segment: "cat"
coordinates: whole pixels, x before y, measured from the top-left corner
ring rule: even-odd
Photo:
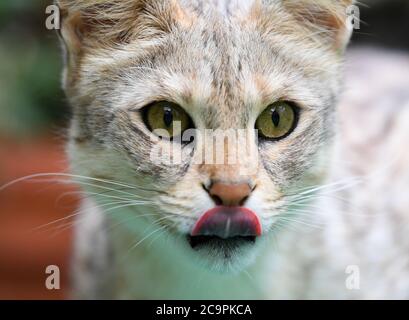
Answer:
[[[401,150],[408,111],[398,103],[393,109],[370,111],[376,100],[367,105],[356,95],[337,106],[344,86],[343,77],[345,52],[351,33],[347,25],[346,10],[353,0],[271,0],[257,1],[144,0],[100,1],[58,0],[62,19],[61,35],[66,63],[63,78],[63,86],[73,111],[67,151],[75,179],[84,189],[83,203],[77,215],[73,267],[73,297],[83,299],[247,299],[300,298],[360,298],[409,297],[407,249],[407,200],[399,196],[409,180],[405,167],[408,151]],[[243,130],[247,135],[244,146],[222,139],[222,161],[236,151],[236,161],[208,162],[206,156],[220,155],[220,149],[212,149],[201,134],[206,130]],[[156,148],[165,153],[170,145],[178,147],[170,152],[171,161],[159,161],[151,153]],[[373,90],[358,78],[352,85]],[[178,139],[190,130],[196,130],[186,139]],[[391,143],[385,144],[385,130]],[[362,73],[368,69],[356,64]],[[375,176],[377,183],[370,183]]]

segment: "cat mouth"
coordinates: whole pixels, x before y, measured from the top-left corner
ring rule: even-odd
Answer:
[[[242,245],[250,244],[254,244],[256,240],[262,233],[262,228],[259,220],[256,214],[250,209],[243,207],[237,207],[217,206],[204,214],[197,222],[188,238],[188,242],[193,249],[197,249],[205,247],[232,249],[236,248]]]
[[[254,244],[256,241],[256,236],[237,236],[225,239],[217,236],[194,236],[188,235],[187,238],[190,245],[192,249],[199,249],[205,247],[214,247],[220,248],[233,249],[242,245],[247,244]]]

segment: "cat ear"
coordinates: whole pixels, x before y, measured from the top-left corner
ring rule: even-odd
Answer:
[[[122,0],[118,1],[102,0],[55,0],[60,9],[62,24],[60,33],[68,51],[70,56],[76,57],[90,49],[107,48],[126,43],[136,38],[147,39],[157,36],[170,31],[176,24],[182,20],[186,21],[184,13],[175,0]]]
[[[294,16],[297,22],[306,28],[306,31],[311,33],[312,37],[325,44],[330,46],[336,50],[343,51],[345,48],[352,34],[352,28],[348,24],[348,9],[354,4],[355,0],[281,0],[289,13]]]

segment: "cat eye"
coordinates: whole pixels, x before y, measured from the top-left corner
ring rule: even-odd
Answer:
[[[273,104],[266,108],[258,118],[256,122],[256,128],[261,136],[265,138],[270,139],[278,140],[283,138],[290,134],[295,128],[297,119],[297,112],[296,108],[289,103],[282,101]]]
[[[153,131],[161,129],[167,131],[170,138],[173,138],[182,135],[185,130],[192,128],[192,122],[189,116],[181,107],[176,104],[170,102],[162,101],[150,105],[143,110],[143,117],[146,124],[150,131],[155,132]]]

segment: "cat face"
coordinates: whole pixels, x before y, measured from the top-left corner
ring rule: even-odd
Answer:
[[[127,208],[138,215],[150,212],[145,218],[178,239],[178,248],[212,268],[239,269],[252,261],[264,239],[274,232],[301,187],[319,182],[323,175],[322,161],[333,130],[334,109],[339,89],[340,53],[345,45],[347,32],[340,20],[347,3],[340,1],[333,5],[311,1],[254,1],[221,1],[219,7],[211,1],[127,1],[117,4],[106,4],[90,1],[85,4],[61,1],[64,15],[62,34],[68,51],[64,85],[74,111],[69,148],[73,171],[78,174],[98,179],[98,185],[91,188],[103,201],[109,195],[130,204]],[[102,196],[101,187],[111,189]],[[316,16],[309,16],[314,8]]]

